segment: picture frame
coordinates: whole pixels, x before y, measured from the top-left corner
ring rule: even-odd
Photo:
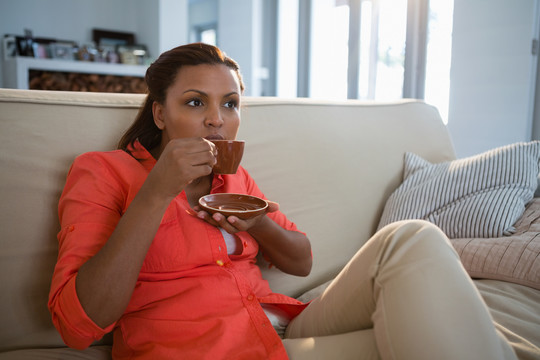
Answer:
[[[20,36],[16,36],[15,39],[16,40],[17,54],[21,56],[29,56],[33,57],[34,56],[33,49],[33,45],[32,47],[33,42],[31,38]]]
[[[51,58],[55,59],[70,60],[74,60],[74,43],[68,42],[56,42],[50,44],[50,48]]]
[[[117,46],[122,45],[135,45],[135,34],[128,32],[122,32],[95,28],[92,31],[92,39],[94,43],[98,46],[111,45]]]

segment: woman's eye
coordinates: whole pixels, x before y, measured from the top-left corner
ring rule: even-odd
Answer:
[[[203,102],[198,99],[194,99],[192,100],[188,102],[187,101],[187,105],[195,107],[201,106]]]
[[[236,108],[237,106],[237,102],[233,100],[232,100],[230,101],[229,101],[225,103],[225,107],[230,108]]]

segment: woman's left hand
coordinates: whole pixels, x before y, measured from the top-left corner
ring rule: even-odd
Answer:
[[[223,228],[226,231],[231,234],[242,231],[246,231],[259,224],[264,216],[268,213],[274,212],[279,210],[279,204],[268,200],[268,207],[266,212],[253,218],[245,220],[241,219],[236,216],[229,216],[227,217],[219,213],[216,213],[212,215],[203,210],[198,205],[193,209],[197,212],[196,216],[214,226]]]
[[[258,243],[261,249],[272,264],[282,271],[289,274],[300,276],[306,276],[310,273],[312,265],[311,247],[309,240],[305,234],[297,231],[286,230],[265,215],[279,210],[279,204],[268,200],[269,207],[265,213],[251,219],[243,220],[235,216],[231,216],[227,217],[218,213],[211,215],[199,207],[194,208],[198,217],[214,226],[220,227],[229,233],[232,234],[242,231],[248,232]]]

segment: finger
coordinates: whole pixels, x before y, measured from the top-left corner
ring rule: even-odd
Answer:
[[[190,154],[190,159],[189,161],[191,166],[208,166],[211,168],[214,166],[217,161],[216,158],[212,153],[208,152],[201,152],[203,153]]]
[[[202,146],[197,146],[191,149],[188,153],[190,157],[192,166],[207,165],[212,167],[216,164],[217,160],[217,150],[212,142],[210,145],[206,144],[202,144]]]
[[[209,141],[203,138],[196,137],[194,138],[179,138],[171,139],[167,145],[169,147],[179,149],[183,149],[182,151],[188,154],[192,154],[205,152],[209,152],[215,156],[217,151],[215,145]]]
[[[274,212],[279,211],[280,205],[279,207],[279,203],[267,200],[268,205],[267,212],[267,213],[271,213]]]
[[[215,144],[212,142],[208,140],[203,138],[204,141],[209,145],[210,145],[211,151],[215,157],[216,155],[217,157],[218,150]]]
[[[227,218],[227,222],[238,231],[246,231],[252,226],[256,223],[257,223],[260,217],[265,215],[260,215],[251,219],[243,220],[235,216],[230,216]]]
[[[217,213],[214,213],[212,217],[214,221],[218,223],[219,227],[223,228],[226,231],[231,234],[233,234],[239,231],[243,230],[239,229],[232,224],[229,220],[231,217],[228,218],[221,214]]]
[[[226,224],[226,220],[225,216],[220,213],[214,213],[212,216],[213,220],[217,222],[217,223],[221,225],[222,224]]]
[[[216,227],[220,225],[206,212],[204,211],[200,211],[197,213],[197,217],[207,222],[212,225]]]
[[[211,142],[203,138],[189,138],[187,142],[188,145],[189,143],[189,153],[204,153],[208,152],[214,156],[218,155],[217,154],[217,148],[214,143]]]

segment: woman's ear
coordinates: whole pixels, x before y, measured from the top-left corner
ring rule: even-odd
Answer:
[[[152,105],[152,110],[154,122],[159,129],[162,130],[165,128],[165,124],[163,118],[163,106],[155,100]]]

